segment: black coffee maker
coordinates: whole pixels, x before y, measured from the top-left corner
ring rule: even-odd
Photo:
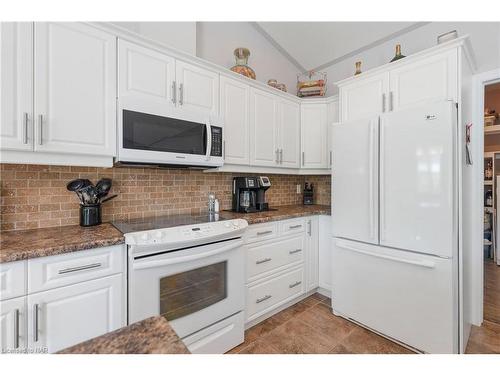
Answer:
[[[234,177],[233,180],[232,203],[232,211],[249,213],[250,212],[256,212],[269,210],[268,204],[265,200],[265,192],[271,185],[269,178],[265,176],[255,176],[253,177]]]

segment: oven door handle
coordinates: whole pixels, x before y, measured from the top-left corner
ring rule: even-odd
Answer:
[[[232,250],[239,247],[243,245],[243,240],[238,240],[225,246],[211,251],[203,252],[203,253],[184,256],[181,256],[164,259],[141,261],[137,263],[134,262],[132,265],[132,270],[139,270],[152,268],[165,266],[193,261],[209,257]]]

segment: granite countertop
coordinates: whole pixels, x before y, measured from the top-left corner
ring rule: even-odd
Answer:
[[[39,257],[55,255],[94,248],[119,244],[124,243],[124,238],[121,232],[109,223],[105,223],[98,226],[92,227],[83,227],[76,225],[35,229],[0,232],[0,263],[10,262]]]
[[[230,211],[222,211],[221,214],[225,219],[234,219],[238,218],[245,219],[250,225],[274,221],[284,220],[299,217],[315,215],[331,215],[331,207],[327,205],[286,205],[284,206],[279,206],[271,207],[276,210],[251,213],[238,213]]]
[[[57,353],[64,354],[191,354],[165,318],[161,316],[155,316],[141,321],[89,340],[63,350]]]

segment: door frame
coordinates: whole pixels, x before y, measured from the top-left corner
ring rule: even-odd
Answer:
[[[471,271],[472,269],[472,288],[471,292],[472,300],[471,323],[478,326],[482,325],[483,319],[483,281],[484,270],[483,257],[483,219],[484,171],[484,90],[486,85],[500,82],[500,68],[474,75],[472,79],[472,105],[472,118],[475,130],[471,136],[471,141],[476,152],[473,156],[477,162],[472,165],[474,180],[474,190],[473,207],[478,209],[474,213],[474,234],[473,243],[477,245],[477,250],[473,249]]]

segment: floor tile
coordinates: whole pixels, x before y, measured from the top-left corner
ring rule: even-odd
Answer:
[[[278,350],[274,348],[268,343],[264,340],[258,340],[243,348],[238,354],[281,354]]]
[[[342,341],[342,345],[350,352],[360,354],[412,354],[413,352],[389,340],[370,331],[358,326]]]

